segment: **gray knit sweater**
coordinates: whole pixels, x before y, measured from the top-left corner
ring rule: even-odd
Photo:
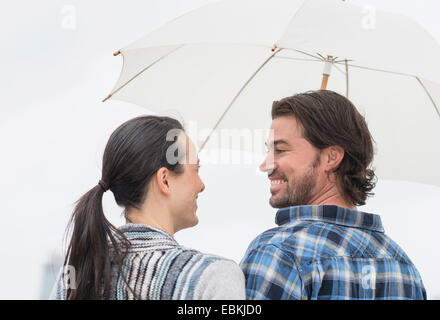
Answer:
[[[195,299],[245,299],[245,282],[243,274],[239,266],[234,262],[217,256],[201,253],[195,250],[180,246],[170,235],[161,230],[149,226],[138,224],[127,224],[119,228],[130,241],[131,245],[123,265],[123,269],[127,282],[138,298],[143,299],[158,299],[165,300],[176,299],[180,300]],[[135,297],[124,281],[117,265],[112,265],[111,299],[135,299]],[[65,299],[66,293],[60,273],[51,295],[51,299]]]

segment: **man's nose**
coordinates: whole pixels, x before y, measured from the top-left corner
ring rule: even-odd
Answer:
[[[275,166],[274,160],[273,158],[273,154],[269,153],[265,158],[263,162],[260,164],[259,169],[263,172],[268,172],[269,174],[274,170]]]

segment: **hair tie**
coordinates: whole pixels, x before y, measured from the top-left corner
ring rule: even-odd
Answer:
[[[103,180],[99,180],[98,184],[100,185],[104,192],[107,192],[105,191],[109,190],[109,185],[105,182]]]

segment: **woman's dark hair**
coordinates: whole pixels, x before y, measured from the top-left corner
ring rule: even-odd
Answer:
[[[167,161],[167,151],[171,145],[177,141],[177,133],[169,139],[169,132],[182,132],[183,128],[179,121],[168,117],[148,116],[142,116],[130,120],[124,123],[113,132],[108,141],[103,156],[102,173],[101,182],[81,197],[77,202],[67,230],[73,229],[65,260],[64,266],[74,267],[76,289],[71,288],[67,289],[67,299],[109,299],[110,295],[111,269],[111,262],[119,263],[121,274],[125,280],[122,270],[122,264],[130,244],[129,240],[116,228],[108,221],[104,215],[102,204],[103,194],[107,187],[111,190],[118,205],[126,208],[139,208],[145,199],[150,180],[160,167],[165,167],[177,174],[184,172],[180,160],[173,164]]]
[[[374,194],[370,191],[376,186],[374,169],[368,168],[374,157],[373,141],[364,118],[347,98],[335,92],[327,90],[318,90],[298,94],[274,102],[272,108],[272,119],[283,116],[294,116],[302,125],[302,136],[317,149],[321,150],[330,146],[339,146],[344,149],[345,155],[339,166],[334,170],[346,199],[354,205],[364,205],[367,197]]]

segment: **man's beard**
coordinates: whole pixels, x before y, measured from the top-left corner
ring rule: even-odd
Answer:
[[[271,206],[275,208],[283,208],[293,206],[304,205],[308,203],[311,199],[313,190],[316,185],[317,180],[317,176],[316,169],[320,163],[320,152],[318,152],[313,163],[308,169],[306,173],[302,176],[296,181],[292,176],[293,182],[293,187],[289,186],[290,180],[287,180],[283,173],[277,173],[275,170],[272,174],[278,177],[282,178],[287,181],[285,189],[283,193],[276,196],[276,199],[273,195],[269,201]]]

